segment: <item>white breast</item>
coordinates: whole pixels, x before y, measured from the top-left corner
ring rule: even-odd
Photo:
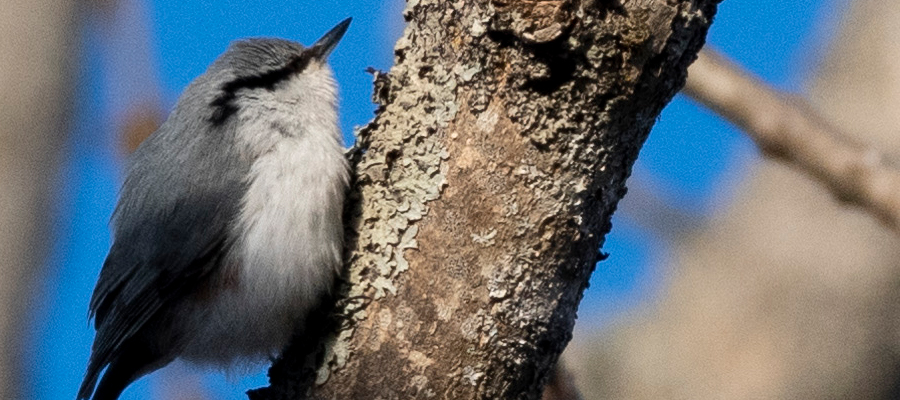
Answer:
[[[342,260],[343,237],[342,210],[348,178],[347,164],[340,141],[334,109],[318,111],[315,118],[298,119],[292,108],[298,104],[287,102],[285,110],[271,109],[265,114],[253,114],[242,126],[238,136],[244,140],[244,149],[253,160],[248,181],[249,185],[232,235],[237,239],[226,263],[233,277],[223,278],[232,283],[212,301],[198,325],[197,340],[192,341],[182,353],[183,358],[197,363],[226,365],[238,358],[257,360],[276,355],[289,340],[296,327],[331,287]]]
[[[197,336],[205,342],[185,351],[184,358],[205,363],[226,364],[236,358],[258,359],[273,356],[287,343],[297,324],[330,288],[341,262],[343,230],[341,216],[347,179],[345,162],[342,153],[316,146],[301,139],[283,139],[272,150],[253,164],[251,182],[236,229],[241,240],[236,243],[229,262],[236,279],[218,297],[209,309],[202,333]]]

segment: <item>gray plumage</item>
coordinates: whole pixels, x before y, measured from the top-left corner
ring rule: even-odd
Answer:
[[[336,113],[336,86],[325,60],[350,23],[347,19],[309,48],[281,39],[253,39],[236,42],[185,90],[167,121],[134,152],[112,221],[113,244],[104,264],[89,307],[97,330],[90,362],[77,399],[115,400],[132,381],[179,358],[199,364],[225,366],[241,360],[255,361],[276,355],[312,307],[327,293],[340,266],[343,230],[341,216],[348,178]]]

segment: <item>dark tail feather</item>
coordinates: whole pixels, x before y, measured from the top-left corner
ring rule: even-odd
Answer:
[[[77,395],[77,400],[87,400],[91,397],[103,366],[96,358],[98,354],[92,354],[86,374]]]
[[[91,364],[87,374],[78,394],[77,400],[116,400],[129,384],[146,374],[163,366],[169,362],[161,360],[160,356],[151,352],[144,346],[127,346],[125,351],[119,353],[106,369],[95,391],[94,387],[102,365]]]
[[[130,383],[140,377],[139,370],[145,368],[147,365],[136,365],[133,363],[125,361],[120,357],[108,367],[95,391],[92,400],[117,400],[120,395]]]

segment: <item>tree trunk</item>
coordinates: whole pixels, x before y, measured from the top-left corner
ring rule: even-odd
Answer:
[[[331,331],[324,351],[312,362],[310,340],[296,340],[270,372],[272,386],[249,393],[252,399],[292,399],[308,397],[333,399],[480,398],[539,398],[549,371],[570,338],[578,304],[596,262],[616,204],[625,192],[625,179],[658,113],[684,83],[686,69],[700,48],[716,8],[716,0],[623,1],[458,1],[412,0],[404,14],[410,24],[396,46],[396,64],[388,74],[376,74],[376,100],[382,105],[374,121],[360,131],[355,158],[356,179],[351,205],[347,283],[341,296],[347,297],[336,312],[343,322]]]

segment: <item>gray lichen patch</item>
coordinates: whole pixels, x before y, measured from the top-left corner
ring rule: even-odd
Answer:
[[[481,380],[484,376],[484,372],[479,370],[475,367],[467,366],[463,368],[462,374],[462,378],[465,383],[472,386],[477,386]]]
[[[494,238],[497,234],[497,229],[491,229],[490,231],[482,233],[475,233],[471,234],[471,237],[474,242],[480,245],[485,247],[494,245]]]
[[[439,45],[441,26],[408,26],[394,52],[405,60],[396,64],[381,82],[390,86],[383,91],[391,94],[391,101],[382,108],[373,122],[359,131],[359,143],[366,147],[356,166],[358,197],[362,202],[359,213],[354,218],[358,234],[351,250],[348,279],[351,288],[347,296],[370,296],[376,299],[397,292],[397,277],[410,267],[403,252],[417,247],[418,222],[429,212],[428,202],[438,199],[446,184],[444,161],[450,156],[442,143],[442,132],[455,117],[459,109],[457,102],[457,76],[469,80],[479,72],[479,65],[452,71],[443,70]],[[330,346],[337,348],[326,355],[331,359],[320,368],[318,384],[327,380],[329,369],[345,365],[349,353],[344,346],[353,335],[354,328],[348,326]],[[410,1],[406,8],[427,7],[434,1]],[[368,133],[375,129],[390,133],[371,138]],[[361,321],[365,315],[349,310],[346,314]],[[424,30],[432,35],[417,35]]]

